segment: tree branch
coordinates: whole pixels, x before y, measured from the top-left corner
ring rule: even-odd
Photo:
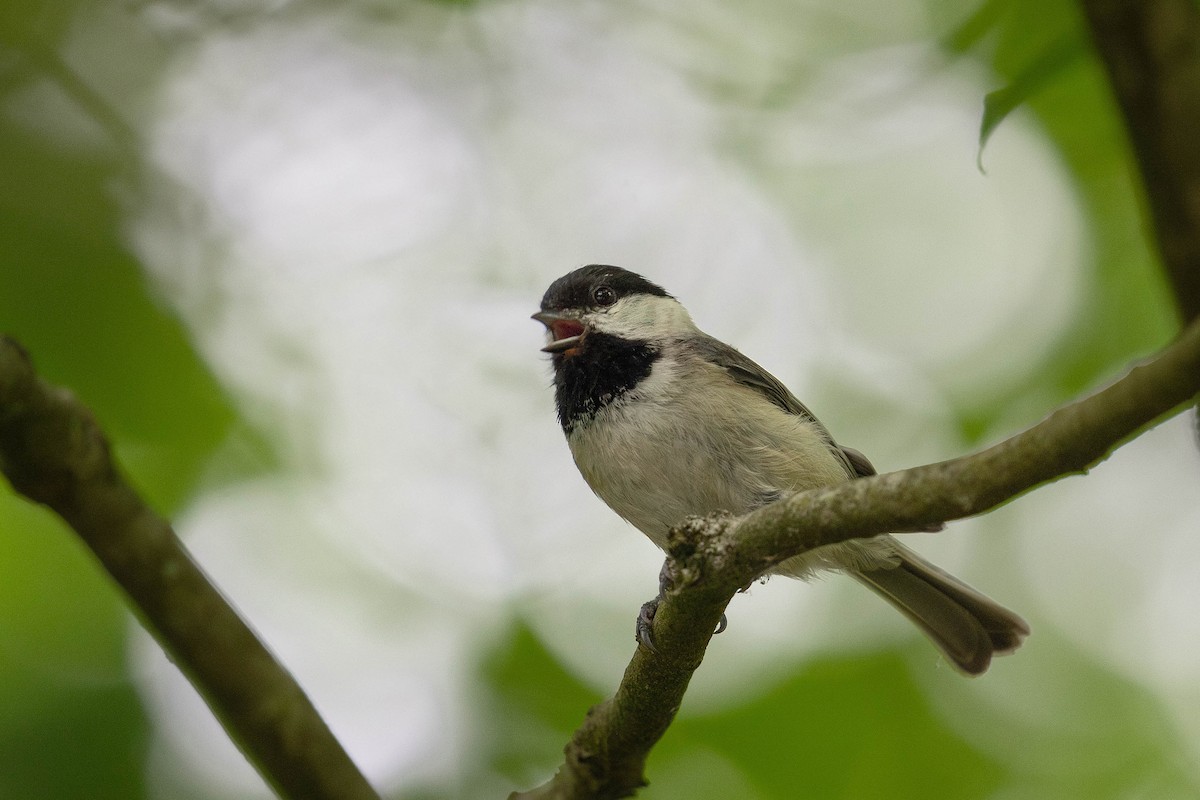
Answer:
[[[1183,318],[1190,321],[1200,315],[1200,8],[1194,0],[1081,0],[1098,53],[1105,66],[1127,126],[1147,192],[1157,244]]]
[[[671,533],[668,556],[676,581],[659,605],[653,624],[658,653],[638,647],[613,698],[593,707],[565,749],[566,761],[549,782],[531,791],[510,795],[510,800],[556,800],[630,797],[644,782],[643,771],[647,754],[671,723],[723,611],[738,589],[788,558],[824,545],[980,514],[1034,488],[1067,475],[1084,472],[1106,458],[1117,446],[1181,408],[1200,391],[1200,320],[1151,361],[1133,369],[1126,377],[1092,396],[1060,409],[1035,427],[974,455],[803,493],[738,518],[693,519]]]
[[[56,511],[78,534],[128,596],[143,622],[204,698],[234,741],[277,794],[297,800],[380,800],[352,762],[293,678],[274,658],[198,568],[169,525],[148,508],[118,472],[110,456],[108,443],[91,413],[71,393],[40,380],[23,349],[8,337],[0,337],[0,469],[19,493]]]

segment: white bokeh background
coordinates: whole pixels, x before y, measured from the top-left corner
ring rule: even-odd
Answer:
[[[747,5],[696,2],[682,15],[634,2],[562,4],[519,0],[471,6],[414,5],[387,23],[352,5],[335,14],[284,2],[219,31],[206,28],[183,4],[147,4],[144,21],[170,43],[167,71],[143,118],[158,174],[127,202],[127,232],[162,298],[182,317],[211,368],[281,461],[274,473],[229,485],[214,479],[177,522],[190,548],[299,678],[368,775],[385,789],[451,783],[473,754],[472,677],[476,659],[520,615],[567,665],[602,691],[610,691],[630,653],[633,613],[653,591],[660,559],[652,547],[593,498],[575,471],[554,419],[540,327],[528,319],[548,282],[584,262],[616,263],[644,273],[684,300],[701,326],[757,359],[809,402],[842,441],[866,451],[882,471],[959,454],[954,407],[1011,391],[1074,320],[1088,257],[1082,220],[1066,176],[1029,118],[1006,120],[975,168],[980,96],[993,86],[988,74],[923,49],[930,35],[919,3],[870,4],[869,14],[766,0]],[[1200,624],[1194,614],[1198,459],[1179,420],[1133,443],[1087,478],[1066,481],[916,546],[964,577],[1164,696],[1195,744],[1200,742]],[[684,712],[738,701],[818,650],[863,648],[917,634],[846,580],[803,587],[776,581],[734,601],[730,623],[698,674]],[[151,768],[164,798],[189,781],[206,797],[269,796],[189,687],[149,640],[135,630],[137,672],[158,731]],[[1007,659],[993,688],[1021,684],[1020,659]],[[226,3],[232,13],[265,5]]]

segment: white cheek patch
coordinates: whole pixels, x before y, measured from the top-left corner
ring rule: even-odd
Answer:
[[[605,311],[596,313],[590,321],[595,330],[631,340],[649,340],[673,338],[697,330],[689,314],[680,303],[672,298],[640,294],[623,298]]]

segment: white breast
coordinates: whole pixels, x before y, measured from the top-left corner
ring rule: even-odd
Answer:
[[[737,514],[750,510],[775,495],[847,481],[846,470],[811,423],[776,406],[755,390],[730,381],[717,366],[696,360],[684,363],[665,357],[656,362],[647,380],[599,412],[592,422],[573,431],[568,440],[577,465],[592,489],[614,510],[662,547],[669,529],[691,515],[702,515],[722,510]]]

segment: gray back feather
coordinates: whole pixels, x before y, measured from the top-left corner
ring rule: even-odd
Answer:
[[[699,357],[724,369],[736,382],[757,391],[772,403],[788,413],[799,416],[810,422],[845,466],[849,475],[853,477],[863,477],[876,474],[874,467],[864,455],[856,450],[839,446],[813,413],[788,390],[785,385],[755,362],[734,348],[706,334],[702,334],[694,339],[689,339],[688,344]]]

